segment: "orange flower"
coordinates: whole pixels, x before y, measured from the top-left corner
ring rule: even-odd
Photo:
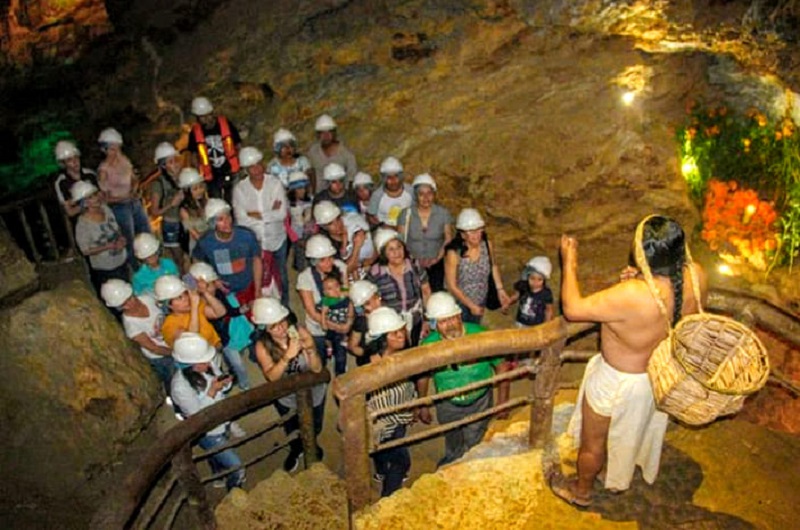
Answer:
[[[762,127],[766,126],[767,122],[767,120],[766,116],[760,113],[756,116],[756,119],[759,126]]]
[[[751,140],[748,138],[746,138],[741,141],[743,141],[743,145],[747,148],[751,145]]]
[[[783,135],[781,131],[776,131],[775,134],[775,140],[780,142],[783,136]]]
[[[776,249],[776,242],[774,238],[768,238],[764,243],[764,249],[768,251],[772,251]]]

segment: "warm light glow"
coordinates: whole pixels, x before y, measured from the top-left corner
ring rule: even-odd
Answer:
[[[688,158],[683,162],[681,169],[684,176],[686,177],[698,170],[693,158]]]
[[[634,102],[635,98],[635,92],[631,91],[628,91],[623,94],[621,98],[623,103],[628,106],[629,106]]]
[[[727,264],[722,263],[718,267],[718,272],[726,276],[733,276],[734,274],[733,269]]]
[[[748,224],[753,216],[757,210],[757,206],[753,204],[749,204],[746,208],[742,220],[742,224]]]

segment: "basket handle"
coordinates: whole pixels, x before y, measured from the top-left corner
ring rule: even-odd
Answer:
[[[648,215],[638,225],[636,230],[635,237],[634,252],[636,263],[642,273],[646,283],[660,311],[665,318],[668,334],[672,332],[671,318],[667,311],[666,306],[661,296],[660,291],[656,285],[644,252],[642,243],[644,227],[648,220],[657,216],[653,215]],[[685,245],[685,264],[689,268],[693,292],[698,306],[698,312],[703,313],[700,301],[699,285],[691,254],[687,243]]]

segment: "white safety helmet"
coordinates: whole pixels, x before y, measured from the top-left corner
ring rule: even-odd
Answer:
[[[441,291],[431,294],[426,305],[426,315],[428,319],[434,319],[438,320],[460,315],[462,311],[455,299],[451,294],[445,291]]]
[[[119,279],[110,279],[101,285],[101,296],[107,306],[113,308],[119,308],[131,297],[133,293],[131,285],[127,282]]]
[[[417,175],[414,179],[412,185],[415,188],[422,185],[427,185],[431,187],[435,193],[437,191],[437,187],[436,183],[430,174],[424,173],[423,174]]]
[[[246,168],[257,164],[263,160],[263,155],[261,151],[254,147],[247,146],[241,149],[239,156],[239,160],[242,167]]]
[[[270,326],[284,320],[289,314],[288,309],[282,305],[278,299],[272,298],[259,298],[254,301],[252,311],[252,320],[253,324]]]
[[[70,190],[72,199],[73,201],[77,202],[93,195],[98,192],[98,188],[90,182],[81,180],[75,183]]]
[[[203,183],[204,179],[196,169],[191,167],[186,167],[181,170],[178,180],[178,184],[181,189],[187,189],[197,184]]]
[[[338,126],[331,116],[323,114],[316,120],[315,127],[315,131],[320,132],[335,130]]]
[[[315,220],[318,225],[326,225],[336,219],[341,213],[341,209],[331,201],[323,200],[314,206],[313,211],[313,215]]]
[[[329,238],[321,234],[316,234],[309,238],[306,244],[305,257],[311,259],[320,259],[336,255],[336,250],[333,246]]]
[[[401,162],[395,157],[389,156],[382,161],[380,167],[380,172],[382,176],[393,175],[397,175],[403,173],[403,166]]]
[[[325,181],[337,181],[342,179],[346,177],[346,172],[343,166],[337,163],[330,163],[324,167],[323,174]]]
[[[375,232],[373,236],[373,243],[378,253],[380,253],[385,245],[390,241],[394,239],[400,239],[400,234],[395,230],[388,228],[378,228]]]
[[[470,208],[464,208],[459,214],[456,221],[456,228],[459,230],[467,230],[465,231],[473,230],[485,227],[485,223],[481,215],[476,209]]]
[[[203,262],[197,262],[192,264],[189,270],[189,274],[197,280],[209,282],[216,281],[219,277],[215,269],[210,264]]]
[[[204,116],[210,114],[214,110],[213,106],[209,100],[205,97],[197,97],[192,100],[191,107],[192,114],[199,116]]]
[[[209,221],[221,213],[230,212],[231,209],[229,204],[225,201],[221,199],[215,198],[210,198],[207,203],[204,210],[204,215],[206,220]]]
[[[527,280],[531,273],[536,273],[549,280],[552,272],[552,264],[549,258],[545,256],[536,256],[527,263],[523,272],[523,279]]]
[[[359,307],[363,306],[368,301],[378,292],[377,286],[372,282],[365,280],[356,280],[350,287],[349,292],[349,296],[354,306]]]
[[[188,332],[183,332],[174,342],[172,355],[174,360],[181,363],[192,364],[206,363],[211,361],[216,354],[216,349],[206,341],[206,339],[196,333]]]
[[[405,328],[406,324],[405,320],[393,309],[388,307],[379,307],[368,316],[368,334],[373,339],[394,331]]]
[[[353,184],[354,187],[365,186],[373,187],[374,183],[372,178],[369,174],[362,172],[358,172],[354,177]]]
[[[154,158],[154,162],[157,163],[163,159],[165,159],[179,155],[172,143],[166,142],[162,142],[158,144],[155,150]]]
[[[133,243],[134,254],[137,259],[142,260],[146,259],[158,252],[160,244],[156,237],[149,233],[140,233],[135,236]]]
[[[294,171],[289,174],[288,181],[288,185],[289,189],[293,189],[304,188],[309,184],[309,179],[307,174],[301,171]]]
[[[187,287],[183,281],[176,275],[164,275],[157,279],[154,286],[154,292],[156,299],[163,302],[171,300],[179,296],[187,290]]]
[[[122,136],[115,128],[107,128],[102,130],[98,138],[98,142],[102,144],[112,144],[123,145],[123,140]]]
[[[279,145],[288,142],[296,143],[296,137],[288,130],[284,128],[280,128],[274,133],[273,140],[273,145],[276,150]]]
[[[55,154],[56,160],[60,162],[65,160],[76,156],[80,156],[80,152],[74,143],[65,140],[61,140],[56,143],[55,148]]]

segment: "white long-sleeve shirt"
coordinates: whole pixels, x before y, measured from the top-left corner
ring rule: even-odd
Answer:
[[[236,223],[252,230],[261,244],[262,250],[275,251],[282,246],[287,237],[284,223],[288,212],[288,203],[284,189],[280,181],[273,176],[266,174],[261,190],[254,188],[249,177],[241,181],[233,189],[233,210]],[[257,212],[261,214],[261,220],[248,216],[248,212]],[[280,207],[272,210],[275,200],[280,201]]]

